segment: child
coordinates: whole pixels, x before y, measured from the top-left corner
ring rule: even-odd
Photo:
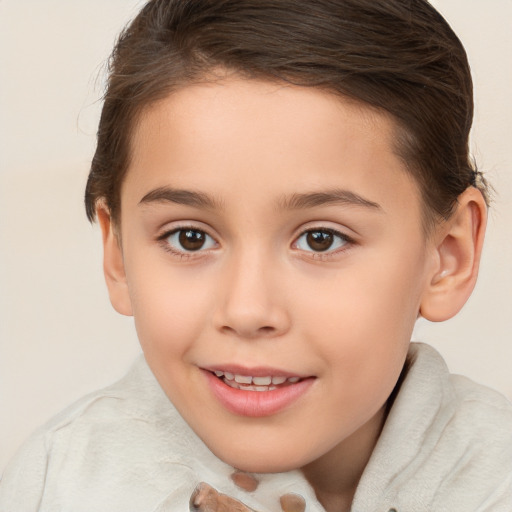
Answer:
[[[99,221],[103,234],[105,274],[112,304],[122,314],[133,315],[144,355],[121,382],[88,396],[55,418],[28,442],[4,474],[0,489],[0,511],[135,511],[198,510],[419,511],[508,511],[512,509],[512,406],[500,395],[448,372],[437,351],[409,340],[418,315],[437,322],[453,317],[464,304],[475,284],[486,221],[485,181],[469,162],[468,139],[472,116],[471,80],[464,49],[444,20],[423,0],[217,0],[152,0],[126,30],[116,46],[86,196],[87,214]]]

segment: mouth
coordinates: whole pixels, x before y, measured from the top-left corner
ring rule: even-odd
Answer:
[[[213,396],[226,409],[230,412],[240,416],[255,417],[263,417],[278,413],[290,407],[304,395],[308,393],[316,378],[312,376],[305,377],[267,368],[251,369],[244,369],[240,367],[221,368],[202,369]]]
[[[281,375],[253,376],[227,372],[228,371],[216,371],[212,372],[216,377],[224,382],[228,386],[232,388],[245,391],[266,392],[271,391],[297,383],[302,379],[297,376],[288,377]]]

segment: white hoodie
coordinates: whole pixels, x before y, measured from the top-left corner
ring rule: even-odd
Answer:
[[[259,512],[279,512],[281,495],[295,493],[305,497],[307,512],[324,512],[313,490],[300,471],[278,474],[256,475],[259,485],[255,491],[248,492],[237,487],[230,478],[233,469],[214,456],[177,413],[141,356],[125,378],[113,385],[85,397],[56,417],[31,437],[7,468],[0,483],[0,512],[183,512],[188,510],[190,497],[198,483],[204,482]],[[460,376],[450,375],[440,355],[428,345],[413,343],[409,352],[408,367],[375,449],[359,483],[351,512],[512,512],[512,404],[499,394]]]

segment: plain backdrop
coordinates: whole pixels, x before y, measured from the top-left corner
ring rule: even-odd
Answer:
[[[75,399],[122,376],[139,351],[132,320],[116,314],[110,306],[102,277],[99,229],[88,224],[83,210],[83,190],[93,149],[104,81],[104,63],[119,30],[144,2],[134,0],[2,0],[0,4],[0,471],[30,432]],[[510,28],[512,5],[511,0],[436,0],[435,5],[442,11],[466,46],[474,73],[476,112],[472,141],[473,153],[497,191],[491,211],[479,285],[466,307],[455,319],[440,325],[418,323],[414,339],[431,343],[441,351],[453,372],[465,374],[512,397],[512,162],[510,138],[512,133],[512,34]]]

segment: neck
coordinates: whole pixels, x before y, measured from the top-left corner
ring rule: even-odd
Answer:
[[[327,512],[349,512],[350,508],[359,481],[372,453],[385,421],[386,407],[384,406],[369,421],[323,456],[302,468],[303,473],[315,491],[317,498]]]

